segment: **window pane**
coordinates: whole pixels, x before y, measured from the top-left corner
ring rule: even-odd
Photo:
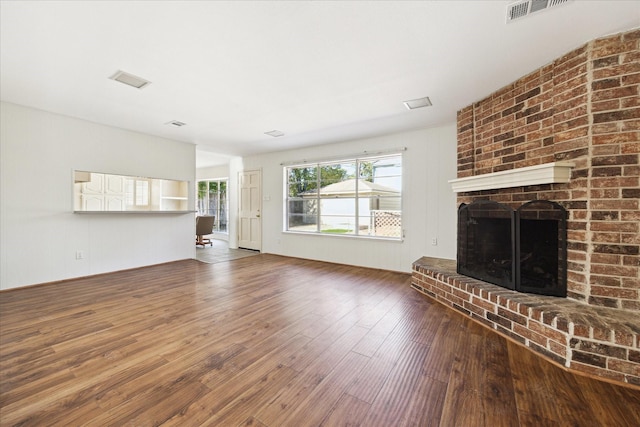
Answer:
[[[314,232],[317,231],[317,202],[315,199],[309,200],[298,199],[288,201],[288,230],[293,231],[310,231]]]
[[[342,163],[321,165],[320,168],[321,188],[324,188],[330,185],[335,184],[348,179],[355,179],[355,162],[346,162]]]
[[[207,215],[211,215],[217,217],[218,217],[218,204],[219,200],[218,195],[218,182],[212,180],[209,184],[209,197],[207,209]]]
[[[306,187],[306,188],[301,185],[297,183],[289,184],[289,188],[288,193],[290,198],[302,198],[317,197],[316,184],[310,185],[311,188]]]
[[[288,181],[293,182],[316,181],[317,175],[317,166],[304,166],[306,167],[289,168],[288,174],[289,178]]]
[[[320,199],[321,226],[321,231],[326,233],[329,232],[337,234],[353,234],[356,232],[355,209],[356,198],[342,198],[338,199]]]
[[[400,193],[402,186],[402,180],[401,176],[391,176],[387,177],[375,177],[374,180],[375,184],[384,187],[388,190],[390,189],[398,193]]]
[[[366,221],[369,225],[369,235],[381,237],[393,237],[398,238],[402,237],[401,211],[390,211],[378,210],[371,212],[371,217],[367,219],[362,218],[361,221]]]
[[[320,199],[320,212],[323,216],[328,215],[346,216],[351,216],[355,217],[355,198],[340,198],[338,199],[333,198],[329,199]]]
[[[385,157],[363,162],[361,164],[360,171],[361,175],[365,175],[372,182],[385,187],[392,188],[399,192],[402,188],[402,157],[399,155],[395,156]]]
[[[207,196],[208,196],[207,190],[208,185],[207,181],[199,181],[198,184],[197,205],[196,208],[198,215],[202,215],[206,213]]]
[[[387,197],[380,196],[378,197],[360,198],[360,214],[366,214],[366,211],[381,210],[388,210],[400,212],[401,208],[401,197]]]
[[[374,172],[374,161],[360,161],[359,164],[359,177],[363,179],[368,181],[373,182]]]
[[[199,181],[198,185],[197,204],[196,208],[199,215],[211,215],[215,216],[214,231],[223,232],[227,232],[228,215],[227,208],[227,180],[218,180],[214,181]]]
[[[301,194],[311,192],[317,188],[317,167],[313,166],[314,167],[292,168],[288,168],[288,179],[289,185],[288,192],[288,197],[299,197]]]
[[[223,232],[227,232],[227,217],[228,213],[227,206],[227,180],[219,182],[219,218],[215,220],[218,224],[218,230]]]
[[[289,213],[293,214],[297,214],[311,216],[315,216],[317,212],[317,200],[313,199],[291,199],[289,202]],[[315,223],[315,220],[312,222]]]
[[[321,215],[321,233],[342,234],[355,234],[356,226],[355,221],[355,217],[347,216],[335,216]]]

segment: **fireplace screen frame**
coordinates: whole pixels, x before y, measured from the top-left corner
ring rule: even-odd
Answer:
[[[515,255],[515,212],[510,208],[497,202],[488,200],[478,200],[468,205],[461,204],[458,211],[458,244],[457,271],[462,274],[495,284],[510,289],[515,289],[516,268],[514,263]],[[496,228],[502,228],[506,232],[492,238],[499,238],[500,242],[494,242],[494,246],[500,246],[503,252],[500,260],[483,260],[483,264],[494,264],[489,268],[480,270],[471,266],[466,260],[481,258],[481,256],[471,258],[469,254],[472,250],[478,253],[493,252],[489,249],[475,248],[489,241],[468,232],[472,225],[478,231],[488,231],[488,221]]]
[[[458,209],[457,271],[461,274],[517,291],[552,296],[567,297],[567,210],[558,203],[546,200],[533,200],[525,203],[516,210],[506,205],[490,200],[476,200],[469,204],[462,203]],[[543,250],[531,250],[531,244],[526,238],[528,233],[545,235],[546,230],[546,241],[541,240],[536,243],[544,246]],[[491,255],[498,251],[499,257],[489,260],[477,261],[488,256],[482,247],[478,248],[473,246],[483,245],[490,247],[486,252]],[[469,228],[474,226],[479,236],[469,234]],[[557,258],[547,256],[557,249]],[[558,242],[549,241],[555,233]],[[481,229],[485,226],[495,233],[489,236],[489,230]],[[469,254],[472,250],[477,250],[475,257]],[[494,242],[478,242],[483,238]]]

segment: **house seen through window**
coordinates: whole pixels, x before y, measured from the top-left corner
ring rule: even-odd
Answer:
[[[198,215],[211,215],[215,217],[214,228],[214,232],[228,233],[227,225],[228,223],[228,206],[227,193],[228,179],[219,179],[217,180],[206,180],[198,181],[197,194],[197,204],[196,209]]]
[[[402,239],[402,154],[358,158],[339,161],[289,166],[284,169],[287,179],[286,198],[286,231],[295,232],[349,235],[396,239]]]

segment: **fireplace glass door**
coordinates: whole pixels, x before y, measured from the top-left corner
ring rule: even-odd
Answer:
[[[554,296],[566,296],[566,279],[567,249],[566,210],[555,202],[536,200],[524,204],[516,211],[505,205],[492,201],[480,200],[467,205],[462,203],[458,212],[458,244],[457,271],[462,274],[507,288],[519,291]]]
[[[511,289],[515,289],[514,242],[515,235],[514,224],[514,211],[508,207],[492,201],[478,201],[468,205],[462,205],[459,210],[458,227],[458,271],[462,274],[502,286]]]
[[[516,233],[517,237],[517,258],[519,259],[516,288],[521,291],[556,296],[566,296],[566,210],[556,203],[542,200],[536,200],[524,204],[517,211]]]

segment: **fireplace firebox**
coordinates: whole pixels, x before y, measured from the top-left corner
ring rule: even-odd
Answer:
[[[515,211],[510,207],[494,201],[479,200],[469,204],[461,204],[458,210],[458,232],[457,269],[458,273],[518,291],[553,296],[566,297],[567,291],[566,279],[567,255],[566,234],[566,210],[557,203],[544,200],[536,200],[525,203]]]

